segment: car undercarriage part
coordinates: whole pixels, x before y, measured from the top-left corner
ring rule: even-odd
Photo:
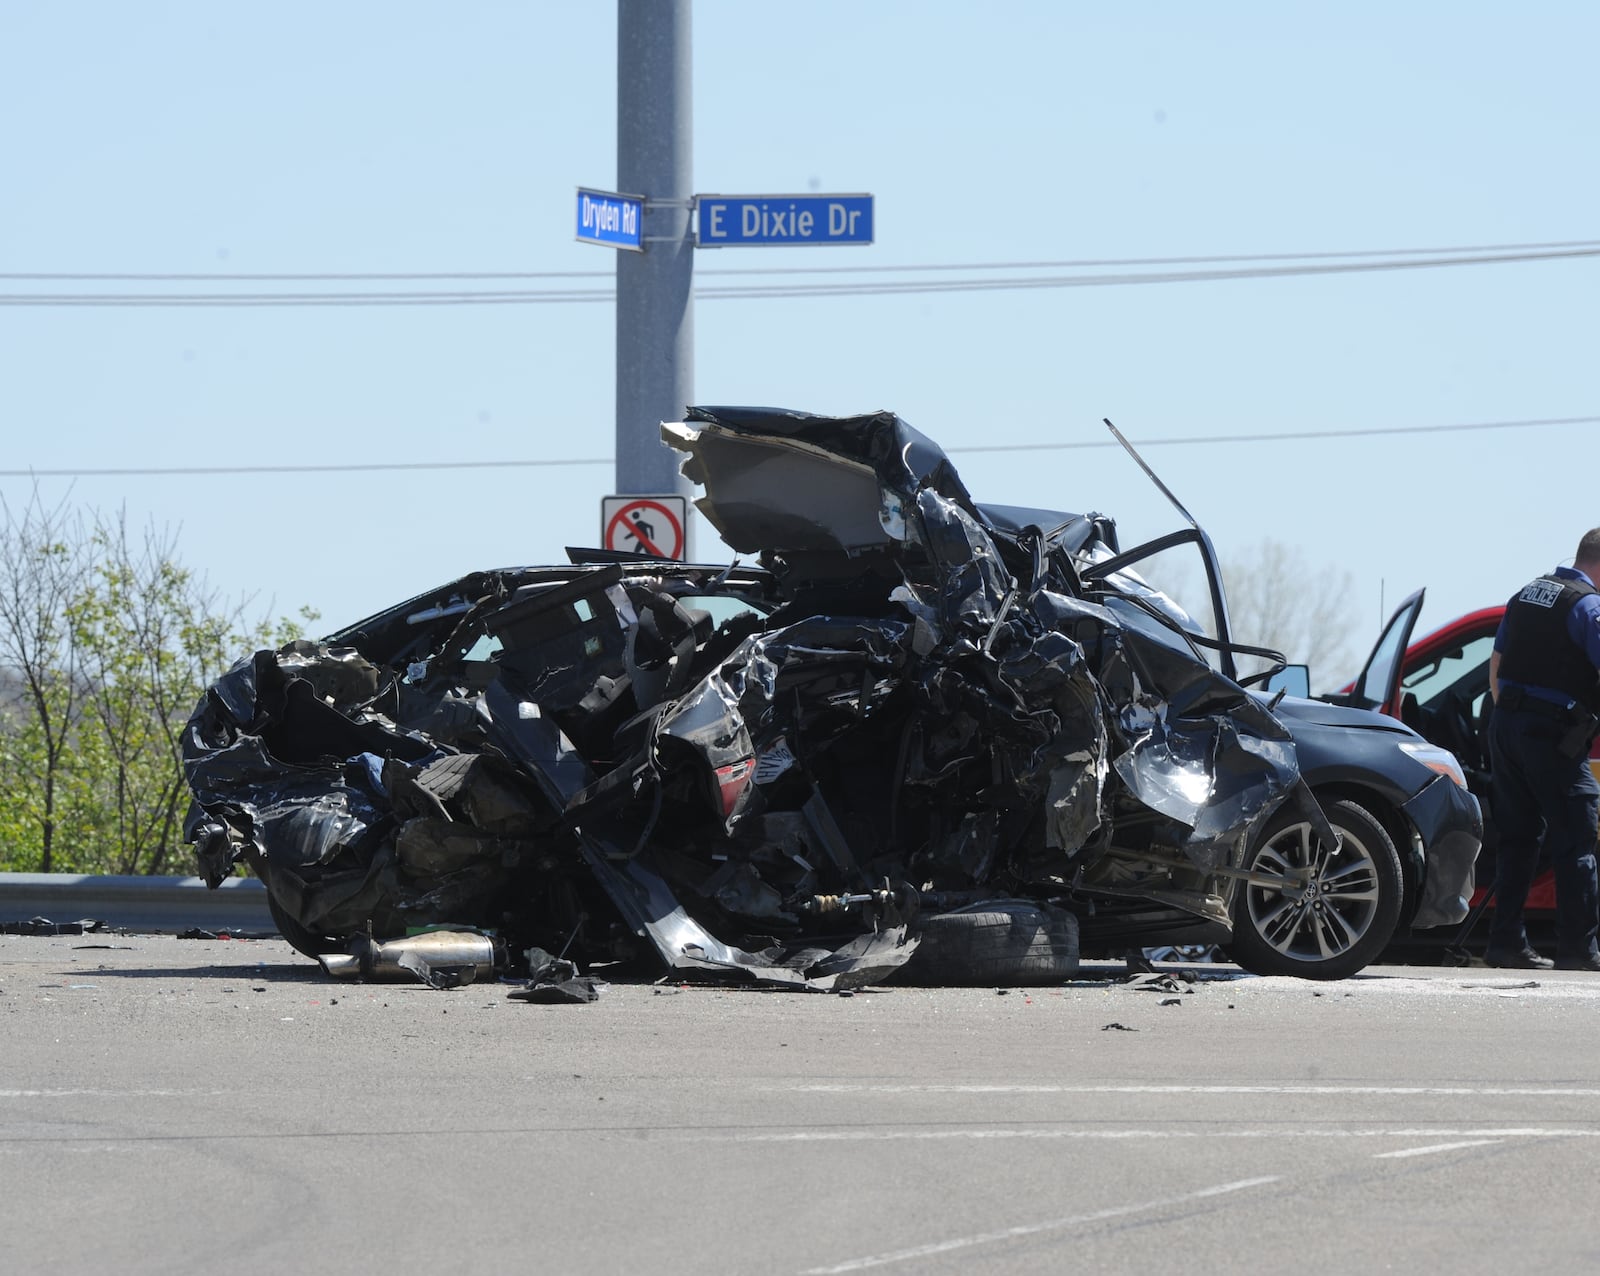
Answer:
[[[494,978],[498,958],[492,937],[475,932],[439,930],[378,942],[366,934],[353,938],[347,954],[325,954],[318,959],[326,972],[333,977],[369,982],[419,980],[434,987],[454,987]]]

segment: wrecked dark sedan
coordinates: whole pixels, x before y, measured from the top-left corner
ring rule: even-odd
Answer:
[[[1081,956],[1119,955],[1151,944],[1222,943],[1251,970],[1336,979],[1372,961],[1398,925],[1443,925],[1464,915],[1479,830],[1477,803],[1394,722],[1351,710],[1337,723],[1241,685],[1233,645],[1210,539],[1195,525],[1124,553],[1110,519],[977,504],[940,448],[891,413],[834,419],[771,409],[698,408],[662,431],[702,493],[697,506],[746,565],[698,566],[575,550],[569,565],[476,572],[315,642],[255,653],[210,688],[186,729],[186,769],[195,799],[187,827],[204,877],[215,886],[244,862],[263,880],[284,936],[333,970],[358,948],[434,926],[492,935],[500,969],[637,959],[825,990],[872,982],[1042,982],[1071,976]],[[1204,563],[1212,625],[1203,628],[1139,572],[1152,555],[1180,546]]]

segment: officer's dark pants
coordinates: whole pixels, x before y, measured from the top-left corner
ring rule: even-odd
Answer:
[[[1600,806],[1600,786],[1585,757],[1563,757],[1556,745],[1563,726],[1554,719],[1522,710],[1495,709],[1489,732],[1493,783],[1492,814],[1499,832],[1494,914],[1487,945],[1496,952],[1515,952],[1528,945],[1522,912],[1542,848],[1550,858],[1555,879],[1558,948],[1561,956],[1580,958],[1596,952],[1600,917],[1600,886],[1597,882],[1596,840]]]

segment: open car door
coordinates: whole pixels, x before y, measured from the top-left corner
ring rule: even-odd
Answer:
[[[1376,710],[1400,719],[1400,684],[1403,662],[1425,595],[1425,589],[1419,589],[1401,603],[1384,627],[1359,676],[1347,691],[1326,698],[1334,703]]]

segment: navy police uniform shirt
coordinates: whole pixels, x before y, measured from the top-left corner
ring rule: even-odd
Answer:
[[[1592,664],[1600,671],[1600,592],[1579,598],[1569,611],[1566,621],[1567,630],[1574,643],[1584,650]],[[1526,694],[1563,706],[1570,704],[1570,696],[1554,689],[1501,679],[1501,687],[1520,686]],[[1557,567],[1551,575],[1558,579],[1585,583],[1592,587],[1597,584],[1587,574],[1574,568]],[[1503,653],[1506,627],[1503,617],[1494,642],[1494,651]]]

